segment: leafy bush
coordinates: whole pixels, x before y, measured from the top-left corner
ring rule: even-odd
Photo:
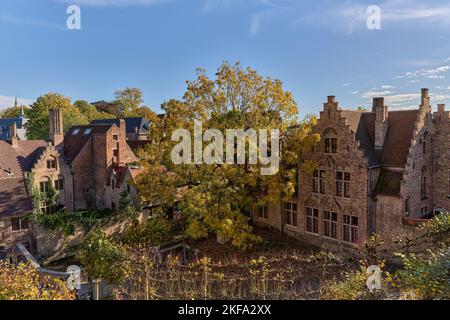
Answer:
[[[141,223],[137,221],[133,226],[128,229],[124,236],[125,242],[129,244],[138,244],[152,246],[160,245],[168,241],[172,238],[172,226],[170,222],[166,219],[161,217],[153,217]]]
[[[21,264],[17,266],[0,262],[0,300],[72,300],[75,298],[73,293],[69,292],[65,283],[61,280],[44,276],[38,274],[35,268],[27,264]]]
[[[396,275],[399,286],[402,292],[411,294],[412,298],[429,300],[430,299],[450,299],[450,248],[444,247],[439,249],[427,251],[425,254],[420,256],[416,254],[405,255],[401,255],[405,264],[404,269],[399,271]]]
[[[80,249],[80,259],[82,264],[86,269],[89,275],[95,279],[102,279],[111,284],[121,284],[127,277],[129,273],[129,262],[127,258],[127,249],[122,245],[112,240],[104,232],[91,232],[83,242]]]

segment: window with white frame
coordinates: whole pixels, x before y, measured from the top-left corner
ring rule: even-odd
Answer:
[[[24,230],[28,230],[29,228],[28,218],[26,217],[20,217],[16,218],[11,218],[11,227],[13,232],[21,231]]]
[[[326,130],[325,130],[323,134],[324,146],[324,153],[327,154],[336,154],[337,152],[337,133],[334,129],[330,128]]]
[[[57,167],[57,162],[55,158],[51,158],[51,159],[46,160],[46,165],[47,169],[56,169]]]
[[[284,206],[284,212],[286,225],[294,227],[298,227],[298,214],[297,210],[298,208],[297,203],[289,202],[285,202],[283,208]]]
[[[310,233],[318,234],[319,232],[319,210],[315,208],[307,207],[306,210],[306,231]]]
[[[337,171],[336,174],[336,196],[340,197],[349,198],[350,198],[350,187],[351,175],[349,172]]]
[[[51,186],[49,178],[46,177],[42,179],[39,184],[40,188],[40,192],[45,193],[49,191]]]
[[[336,239],[338,238],[337,233],[337,227],[338,217],[337,213],[328,211],[324,211],[324,215],[323,219],[324,223],[324,236],[329,238]]]
[[[266,206],[261,206],[263,207],[258,207],[257,212],[258,218],[264,219],[268,219],[268,207]]]
[[[325,171],[323,170],[315,170],[313,174],[313,181],[312,179],[313,187],[313,193],[320,194],[325,194]]]
[[[349,215],[344,215],[343,218],[343,241],[349,243],[357,243],[358,239],[358,217]]]

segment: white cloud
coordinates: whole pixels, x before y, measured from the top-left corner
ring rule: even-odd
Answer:
[[[393,94],[395,93],[394,91],[386,90],[382,91],[369,91],[362,94],[361,98],[364,99],[371,99],[377,97],[381,97]]]
[[[402,79],[406,78],[408,79],[417,78],[438,79],[443,79],[446,77],[442,74],[444,74],[450,71],[450,66],[446,65],[445,66],[435,67],[437,68],[426,69],[422,69],[415,71],[396,76],[396,79]]]
[[[357,90],[353,91],[350,93],[353,95],[358,95],[359,93],[359,91]]]
[[[382,85],[381,88],[387,90],[395,89],[394,88],[394,86],[390,85]]]
[[[15,97],[10,96],[0,95],[0,109],[4,109],[6,108],[13,107],[15,102]],[[21,105],[31,105],[34,101],[30,99],[18,98],[17,97],[18,104]]]
[[[431,24],[448,25],[450,20],[450,4],[442,4],[432,3],[416,0],[384,0],[379,5],[381,9],[381,18],[382,28],[395,23],[399,23],[423,21]],[[304,22],[314,24],[331,25],[334,30],[344,31],[350,34],[356,29],[367,30],[367,20],[369,16],[367,12],[368,4],[361,4],[354,0],[340,2],[337,6],[334,2],[327,2],[326,6],[320,7],[317,11],[309,13],[298,19],[296,23],[300,23]]]
[[[53,0],[55,1],[70,4],[77,4],[83,6],[115,6],[119,7],[136,6],[147,6],[159,3],[171,1],[172,0]]]

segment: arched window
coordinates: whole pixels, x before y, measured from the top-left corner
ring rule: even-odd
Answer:
[[[324,153],[327,154],[336,154],[337,152],[337,133],[334,129],[330,128],[329,128],[324,131],[323,135],[324,143]]]
[[[40,192],[44,193],[49,191],[51,186],[50,179],[48,177],[44,177],[39,181]]]

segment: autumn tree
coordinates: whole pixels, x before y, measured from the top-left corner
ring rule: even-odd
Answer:
[[[310,134],[316,120],[312,117],[300,123],[297,117],[297,105],[291,93],[285,90],[280,80],[262,77],[252,68],[243,69],[239,63],[232,65],[224,62],[219,68],[214,79],[210,79],[204,70],[198,68],[196,80],[187,82],[187,89],[182,100],[171,100],[162,105],[165,116],[152,121],[149,131],[150,142],[140,154],[145,173],[138,177],[137,186],[144,198],[160,201],[169,207],[176,204],[187,222],[186,233],[193,238],[198,239],[214,234],[222,241],[228,241],[238,248],[247,248],[258,239],[252,232],[250,221],[250,211],[269,202],[292,197],[295,191],[298,157],[301,151],[310,149],[319,138]],[[246,148],[245,163],[237,164],[186,164],[176,165],[172,162],[171,153],[178,141],[172,141],[172,133],[178,129],[187,129],[193,137],[194,120],[201,121],[203,132],[208,129],[218,129],[224,137],[227,129],[279,130],[284,144],[289,145],[294,149],[283,148],[280,167],[276,175],[261,175],[261,170],[265,165],[248,161],[248,148]],[[269,154],[271,146],[267,146]]]
[[[30,140],[48,140],[49,136],[49,109],[59,109],[63,111],[64,131],[66,131],[73,125],[87,124],[88,120],[86,116],[82,114],[80,110],[71,104],[70,98],[64,96],[56,93],[49,93],[39,97],[32,106],[29,115],[29,120],[26,125],[27,131],[27,138]]]
[[[119,90],[115,92],[115,99],[114,103],[118,105],[121,111],[122,115],[128,117],[136,115],[136,111],[140,108],[143,102],[143,98],[142,91],[138,88],[134,88],[126,87],[125,89]]]
[[[12,265],[0,261],[0,301],[3,300],[71,300],[75,299],[75,295],[67,289],[66,283],[61,280],[39,274],[35,268],[27,264]]]
[[[14,106],[16,107],[11,107],[4,110],[0,113],[0,117],[3,118],[13,118],[18,117],[22,114],[21,113],[22,108],[23,108],[25,115],[28,116],[29,114],[29,107],[25,106]]]
[[[89,122],[93,120],[100,119],[106,119],[113,118],[115,117],[111,114],[104,112],[98,111],[97,108],[88,102],[83,100],[78,100],[74,102],[74,106],[84,115]]]
[[[111,284],[122,284],[125,280],[129,272],[129,261],[128,261],[126,248],[109,237],[104,233],[100,231],[93,231],[84,239],[79,252],[81,262],[90,276],[94,279],[101,279],[106,281]]]

